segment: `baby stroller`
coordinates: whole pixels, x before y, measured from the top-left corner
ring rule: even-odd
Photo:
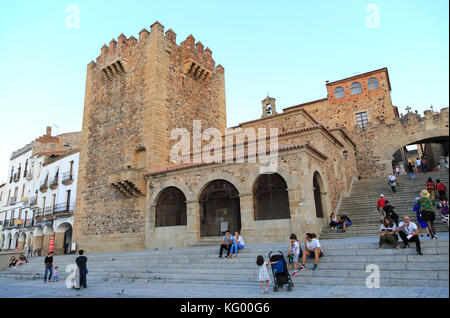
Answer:
[[[289,272],[287,268],[287,264],[283,253],[279,250],[279,254],[274,254],[272,257],[272,251],[268,254],[270,262],[278,262],[271,265],[273,275],[274,279],[274,292],[278,292],[280,287],[281,289],[283,285],[288,284],[287,290],[291,292],[294,285],[291,279]]]

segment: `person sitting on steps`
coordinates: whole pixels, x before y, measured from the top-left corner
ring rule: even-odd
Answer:
[[[398,249],[401,247],[398,243],[398,237],[396,233],[396,227],[391,218],[389,217],[385,217],[383,223],[380,227],[380,233],[379,246],[378,244],[377,249],[381,248],[384,242],[388,242],[392,244]]]
[[[415,223],[411,222],[409,216],[405,216],[404,219],[399,225],[396,230],[397,232],[400,236],[403,242],[404,243],[402,247],[403,249],[409,246],[408,242],[415,242],[416,246],[417,254],[419,255],[423,255],[421,251],[421,249],[418,229]]]
[[[383,208],[385,215],[386,216],[391,218],[394,222],[397,227],[399,223],[399,217],[394,211],[395,206],[392,206],[388,200],[385,201],[385,205]]]
[[[314,259],[315,260],[315,264],[312,269],[313,270],[318,270],[319,258],[323,256],[323,251],[322,249],[319,241],[314,233],[306,233],[305,242],[305,251],[302,255],[302,263],[300,269],[301,271],[305,269],[306,259],[307,256]]]
[[[332,230],[336,230],[336,228],[339,224],[338,219],[334,212],[332,212],[330,216],[330,221],[329,225],[331,229]]]
[[[341,213],[339,216],[339,224],[337,228],[340,229],[342,229],[342,232],[346,232],[346,227],[352,225],[352,223],[349,217]]]

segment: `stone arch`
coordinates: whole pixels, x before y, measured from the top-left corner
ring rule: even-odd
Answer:
[[[289,172],[289,171],[283,168],[279,167],[277,167],[277,169],[276,173],[280,175],[283,178],[287,185],[288,190],[296,188],[298,184],[295,179]],[[251,191],[257,179],[260,175],[260,172],[259,167],[254,168],[249,174],[248,182],[251,184]]]
[[[253,185],[252,193],[253,195],[254,219],[260,220],[286,219],[290,218],[290,211],[288,189],[285,179],[279,173],[275,173],[271,174],[260,174],[256,179]]]
[[[150,199],[151,204],[156,204],[159,197],[163,190],[170,187],[174,187],[180,189],[180,190],[185,196],[187,201],[191,201],[194,200],[192,192],[183,184],[177,180],[172,179],[166,181],[160,185],[157,185],[157,188],[152,188],[152,193]]]
[[[393,138],[384,138],[385,142],[383,143],[382,147],[378,147],[375,152],[375,155],[380,157],[381,160],[391,160],[395,152],[402,147],[410,144],[419,143],[420,141],[432,138],[444,137],[448,138],[449,134],[448,127],[443,127],[435,127],[430,129],[426,129],[422,131],[418,131],[411,134],[405,134],[400,137]],[[400,136],[400,134],[396,135]]]
[[[186,197],[184,193],[179,188],[175,187],[167,187],[159,192],[156,200],[155,215],[155,227],[176,226],[187,225],[187,212]]]
[[[28,237],[27,244],[27,246],[34,246],[34,234],[32,231]]]
[[[18,247],[19,238],[19,234],[20,233],[16,232],[13,237],[11,242],[11,246],[10,249],[14,249]]]
[[[19,234],[18,247],[19,248],[23,249],[25,246],[27,240],[27,236],[25,232],[22,232]]]
[[[325,192],[323,192],[324,184],[323,180],[320,174],[316,170],[313,175],[313,183],[314,201],[315,205],[316,217],[320,218],[324,218],[325,214],[324,207],[324,201]]]
[[[72,241],[73,233],[73,228],[71,223],[67,221],[64,221],[56,227],[55,234],[55,238],[56,240],[55,245],[55,249],[58,253],[59,254],[69,254]]]
[[[6,250],[11,249],[12,238],[12,234],[10,233],[9,232],[6,236],[5,246],[4,244],[4,246]]]
[[[202,190],[199,196],[200,224],[200,236],[204,237],[211,236],[220,236],[225,230],[234,231],[241,231],[241,217],[239,191],[232,183],[224,179],[216,179],[208,182]]]
[[[199,201],[202,194],[205,189],[212,181],[219,180],[223,180],[228,182],[232,184],[237,190],[239,194],[246,193],[250,193],[251,189],[249,185],[245,185],[237,178],[227,173],[221,172],[216,172],[212,173],[206,173],[201,179],[197,186],[193,190],[194,200]]]
[[[331,204],[329,200],[328,191],[329,193],[329,187],[328,187],[326,174],[325,174],[323,169],[316,164],[312,164],[310,172],[310,178],[308,181],[308,187],[310,184],[310,191],[312,191],[313,196],[312,196],[314,201],[314,182],[315,177],[317,177],[320,185],[321,198],[323,213],[323,219],[328,220],[330,214],[330,210]],[[313,200],[311,207],[315,212],[316,206]]]

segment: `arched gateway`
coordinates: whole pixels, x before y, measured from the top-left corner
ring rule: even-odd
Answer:
[[[235,231],[240,231],[241,225],[240,205],[239,194],[234,185],[224,180],[216,180],[209,183],[202,192],[199,199],[200,207],[200,237],[213,236],[218,236],[222,235],[224,231],[228,230],[232,232]]]

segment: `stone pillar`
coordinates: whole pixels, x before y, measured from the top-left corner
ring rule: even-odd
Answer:
[[[186,238],[185,245],[191,245],[197,243],[200,238],[200,209],[198,201],[187,201],[186,204],[187,221],[186,234]]]
[[[64,236],[65,232],[56,232],[55,235],[55,239],[54,254],[56,255],[60,255],[64,254]]]
[[[398,164],[400,171],[400,175],[407,175],[407,173],[405,167],[405,163],[403,162],[399,162]]]
[[[15,248],[23,249],[25,244],[25,241],[19,239],[18,244],[19,245]]]
[[[156,247],[154,243],[152,243],[155,238],[154,234],[155,232],[156,209],[156,204],[152,204],[147,206],[147,210],[149,211],[146,215],[144,219],[145,221],[145,246],[150,249],[150,248],[154,248]],[[148,194],[147,197],[149,196]]]
[[[39,255],[45,255],[42,253],[43,241],[43,235],[39,236],[36,236],[33,244],[33,248],[36,250],[41,250],[41,254]]]
[[[439,157],[439,161],[440,169],[438,170],[443,171],[448,170],[447,166],[446,165],[446,158],[445,156],[441,156]]]
[[[50,239],[52,236],[53,238],[55,234],[53,233],[49,234],[44,234],[43,239],[42,245],[41,256],[43,256],[47,255],[49,251],[49,247]]]
[[[254,216],[253,193],[243,193],[239,195],[240,204],[241,222],[241,234],[244,238],[245,242],[253,243],[257,241],[256,235],[254,227],[254,220],[255,220]]]

